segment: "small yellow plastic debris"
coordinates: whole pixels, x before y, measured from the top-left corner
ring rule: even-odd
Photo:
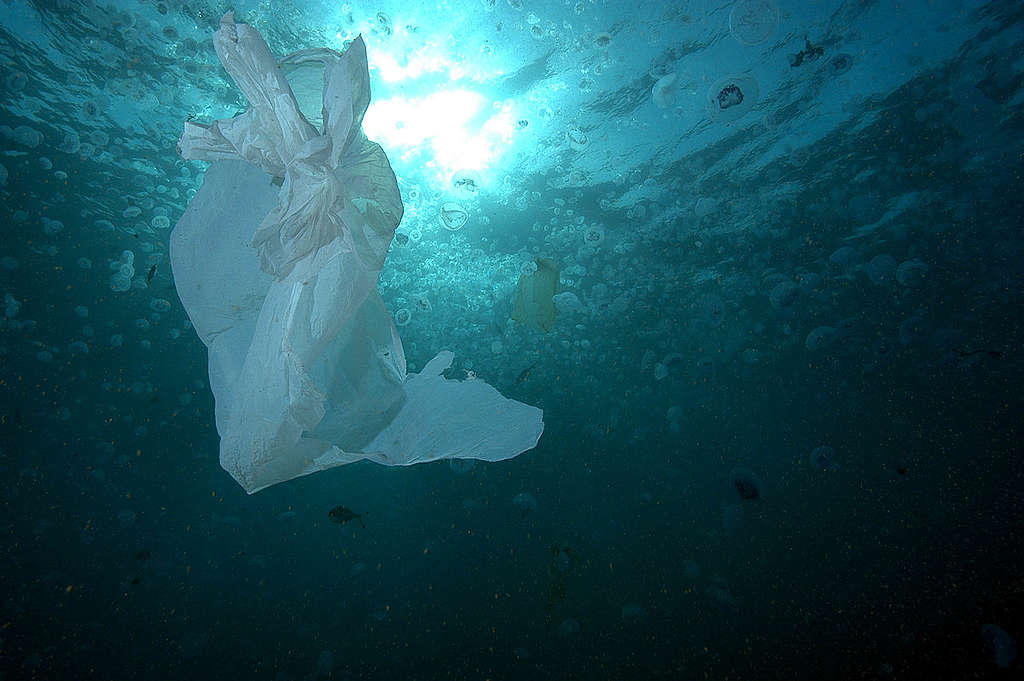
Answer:
[[[557,263],[547,258],[536,258],[537,269],[534,273],[521,275],[515,292],[512,318],[517,322],[545,332],[550,331],[554,325],[556,312],[553,297],[558,292],[559,276],[559,267]]]

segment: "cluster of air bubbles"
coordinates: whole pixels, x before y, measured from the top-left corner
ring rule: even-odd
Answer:
[[[71,154],[78,152],[81,142],[78,133],[72,130],[64,132],[60,142],[57,146],[58,150],[64,153]]]
[[[566,134],[567,142],[571,149],[578,151],[584,150],[589,144],[589,138],[581,129],[574,127],[568,130]]]
[[[109,98],[104,95],[100,95],[86,100],[81,104],[81,111],[84,116],[91,119],[95,119],[102,115],[109,108],[110,102]]]
[[[399,309],[394,313],[393,318],[396,325],[400,327],[408,325],[411,321],[412,313],[408,308],[403,307]]]
[[[109,286],[112,291],[121,292],[129,290],[132,284],[132,280],[135,275],[134,261],[135,257],[134,253],[130,250],[125,249],[117,260],[111,262],[110,267],[115,272],[110,276]]]
[[[719,202],[717,199],[708,197],[699,197],[694,204],[694,214],[700,219],[702,219],[716,213],[719,207]]]
[[[575,314],[580,313],[583,309],[583,305],[578,296],[573,291],[564,291],[553,296],[553,301],[557,310],[561,314]]]
[[[537,262],[533,258],[529,258],[522,261],[519,266],[519,271],[522,276],[530,276],[537,272],[538,268]]]
[[[25,88],[28,83],[28,75],[20,71],[15,71],[7,76],[5,80],[5,84],[8,91],[12,93],[21,92]]]
[[[19,145],[32,149],[38,147],[44,140],[43,134],[31,127],[23,125],[19,125],[12,129],[4,127],[3,132],[4,136],[12,140]]]
[[[769,295],[769,299],[772,306],[776,311],[782,312],[790,308],[799,296],[799,289],[795,283],[791,281],[784,281],[775,285]]]
[[[832,77],[838,77],[844,75],[852,68],[853,60],[851,55],[845,53],[841,53],[834,56],[829,62],[829,72]]]
[[[598,245],[604,241],[605,235],[604,228],[598,224],[590,224],[584,232],[584,240],[585,244],[592,246]]]
[[[477,196],[481,187],[481,177],[476,171],[468,169],[456,171],[452,178],[452,187],[456,195],[461,199],[467,200]]]

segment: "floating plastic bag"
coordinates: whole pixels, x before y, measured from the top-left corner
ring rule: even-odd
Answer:
[[[177,146],[182,158],[212,161],[203,183],[171,235],[171,263],[179,296],[209,354],[210,385],[215,397],[221,464],[249,493],[306,474],[365,459],[388,465],[404,465],[446,458],[504,460],[535,446],[543,429],[542,410],[505,398],[483,381],[449,381],[441,375],[453,360],[452,352],[441,352],[418,374],[408,374],[401,339],[377,289],[381,267],[404,210],[394,174],[382,149],[364,136],[361,125],[370,97],[365,45],[358,37],[343,54],[328,49],[303,51],[276,63],[260,33],[226,14],[213,38],[218,57],[251,104],[244,114],[207,125],[188,121]],[[310,91],[320,85],[323,118],[310,105]],[[295,76],[299,100],[287,79]]]
[[[514,294],[512,318],[518,322],[545,332],[550,331],[555,322],[556,311],[554,297],[558,292],[559,276],[559,267],[553,260],[539,257],[536,261],[537,268],[535,272],[521,275]]]

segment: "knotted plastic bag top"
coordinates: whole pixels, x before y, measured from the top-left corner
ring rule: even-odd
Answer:
[[[223,65],[251,105],[244,114],[207,125],[189,120],[178,143],[179,154],[186,159],[216,160],[245,159],[273,176],[283,178],[277,204],[254,233],[252,244],[259,251],[262,269],[279,280],[289,274],[296,262],[338,237],[363,258],[368,270],[379,271],[404,208],[384,153],[362,133],[361,124],[370,100],[369,78],[365,44],[360,36],[341,54],[328,49],[307,50],[288,56],[279,66],[259,32],[245,24],[235,24],[232,13],[227,13],[214,37],[214,46]],[[315,87],[315,76],[310,82],[310,72],[323,69],[321,128],[307,120],[288,80],[288,73],[298,73],[304,102]]]

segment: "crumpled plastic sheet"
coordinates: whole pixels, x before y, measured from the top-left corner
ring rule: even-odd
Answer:
[[[366,459],[387,465],[405,465],[447,458],[505,460],[534,447],[543,431],[542,410],[507,398],[481,380],[446,380],[441,373],[452,364],[453,353],[442,351],[417,374],[408,374],[401,339],[377,288],[381,268],[403,211],[396,179],[383,150],[364,136],[361,126],[370,98],[366,48],[360,36],[341,54],[328,49],[303,51],[298,62],[323,66],[322,128],[305,119],[286,77],[258,31],[226,14],[213,38],[218,57],[251,105],[243,115],[209,124],[187,121],[177,147],[182,158],[212,161],[203,183],[171,234],[170,257],[177,290],[197,333],[208,348],[210,384],[215,397],[221,464],[249,494],[302,475]]]

